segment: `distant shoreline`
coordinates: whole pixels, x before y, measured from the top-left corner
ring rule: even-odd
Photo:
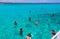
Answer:
[[[60,4],[60,2],[0,2],[0,4]]]

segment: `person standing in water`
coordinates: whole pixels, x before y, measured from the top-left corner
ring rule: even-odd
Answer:
[[[54,13],[50,15],[52,16],[52,17],[56,15]]]
[[[53,30],[52,29],[51,33],[53,36],[57,33]]]
[[[26,39],[32,39],[30,32],[26,37]]]
[[[20,28],[20,35],[23,36],[23,30],[24,29]]]
[[[17,24],[16,20],[15,22],[14,20],[15,29],[17,25]]]
[[[39,24],[39,20],[36,20],[35,23],[35,25],[38,25]]]
[[[17,31],[17,22],[15,20],[14,22],[15,34],[18,34],[16,33]]]
[[[31,17],[30,16],[28,20],[31,21]]]

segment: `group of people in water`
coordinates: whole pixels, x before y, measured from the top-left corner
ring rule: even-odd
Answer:
[[[26,39],[32,39],[31,33],[27,33],[29,34],[26,36]],[[20,31],[20,36],[23,36],[23,29],[21,27],[20,29],[19,33]],[[52,29],[51,33],[53,36],[57,33],[53,30]],[[39,23],[38,19],[36,22],[35,20],[35,24],[38,25]],[[17,25],[17,24],[16,20],[15,22],[14,20],[15,29]],[[29,17],[28,20],[31,21],[31,17]],[[54,16],[54,15],[55,14],[51,15]]]
[[[20,31],[20,36],[23,36],[23,29],[21,27],[20,29],[19,33]],[[31,39],[32,38],[30,33],[28,33],[28,36],[27,34],[26,39]],[[15,29],[17,27],[17,23],[18,22],[14,21]],[[38,25],[39,21],[38,20],[34,23],[37,25]],[[28,20],[31,21],[31,17],[29,17]]]
[[[19,31],[20,33],[19,32],[20,36],[23,36],[23,29],[21,27]],[[28,36],[27,34],[26,39],[31,39],[32,38],[30,33],[28,33]],[[17,23],[18,22],[14,21],[15,29],[17,27]],[[29,21],[31,21],[31,17],[29,17]]]

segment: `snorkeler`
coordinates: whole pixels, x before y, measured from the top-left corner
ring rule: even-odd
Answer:
[[[52,29],[51,33],[53,36],[57,33],[53,30]]]
[[[15,22],[14,20],[15,29],[17,25],[17,24],[16,20]]]
[[[31,36],[30,32],[26,37],[26,39],[32,39]]]
[[[29,17],[29,21],[31,21],[31,17]]]
[[[24,29],[20,28],[20,32],[19,30],[21,36],[23,36],[23,30]]]

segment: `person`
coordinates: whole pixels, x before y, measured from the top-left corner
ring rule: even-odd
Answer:
[[[31,21],[31,17],[29,17],[29,21]]]
[[[23,30],[24,29],[20,28],[20,35],[23,36]]]
[[[39,24],[39,20],[36,20],[35,23],[35,25],[38,25]]]
[[[17,25],[17,24],[16,20],[15,22],[14,20],[15,29]]]
[[[31,36],[30,32],[26,37],[26,39],[32,39]]]
[[[52,29],[51,33],[53,36],[57,33],[53,30]]]
[[[52,15],[51,13],[51,16],[55,16],[54,12]]]

